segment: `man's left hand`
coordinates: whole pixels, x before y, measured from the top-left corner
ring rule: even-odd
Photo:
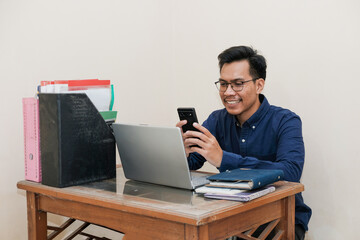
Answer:
[[[196,152],[202,155],[208,162],[216,167],[220,167],[223,155],[223,151],[217,141],[215,137],[204,127],[197,123],[194,123],[193,126],[202,132],[188,131],[184,134],[185,140],[184,144],[187,146],[198,145],[199,147],[194,146],[190,148],[190,152]]]

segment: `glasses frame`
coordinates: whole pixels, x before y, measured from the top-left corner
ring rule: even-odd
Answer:
[[[230,85],[233,91],[238,92],[242,91],[244,87],[244,84],[248,82],[255,81],[261,78],[259,78],[258,76],[258,78],[254,78],[249,80],[241,81],[242,83],[241,89],[239,90],[235,90],[233,84],[238,80],[232,80],[230,83],[225,81],[221,79],[220,79],[214,83],[217,89],[221,92],[226,92],[229,86]],[[226,89],[224,91],[220,90],[220,86],[218,86],[218,82],[219,83],[221,82],[225,82],[226,86]]]

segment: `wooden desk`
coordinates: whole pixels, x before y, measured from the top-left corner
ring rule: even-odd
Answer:
[[[240,235],[246,239],[263,239],[265,232],[258,238],[249,237],[259,225],[270,222],[272,227],[276,226],[278,233],[274,239],[294,240],[294,228],[295,194],[304,190],[303,185],[298,183],[284,182],[276,182],[276,191],[258,199],[245,203],[231,201],[206,199],[190,191],[131,181],[125,179],[121,168],[118,168],[117,179],[107,180],[84,185],[64,188],[55,188],[28,181],[20,181],[17,185],[19,189],[26,190],[28,223],[28,239],[33,240],[47,239],[47,212],[69,217],[110,228],[125,233],[125,240],[142,239],[164,239],[168,240],[175,239],[223,239],[235,235]]]

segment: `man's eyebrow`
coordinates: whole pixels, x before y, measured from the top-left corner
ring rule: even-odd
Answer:
[[[241,81],[245,80],[242,78],[238,78],[228,81],[227,81],[223,79],[219,78],[219,81],[230,82],[234,82]]]

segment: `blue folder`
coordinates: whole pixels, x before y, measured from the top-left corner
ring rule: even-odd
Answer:
[[[267,185],[283,179],[284,175],[283,170],[264,169],[244,169],[240,168],[238,169],[230,170],[208,177],[209,182],[208,186],[215,187],[237,188],[242,189],[256,189]]]

